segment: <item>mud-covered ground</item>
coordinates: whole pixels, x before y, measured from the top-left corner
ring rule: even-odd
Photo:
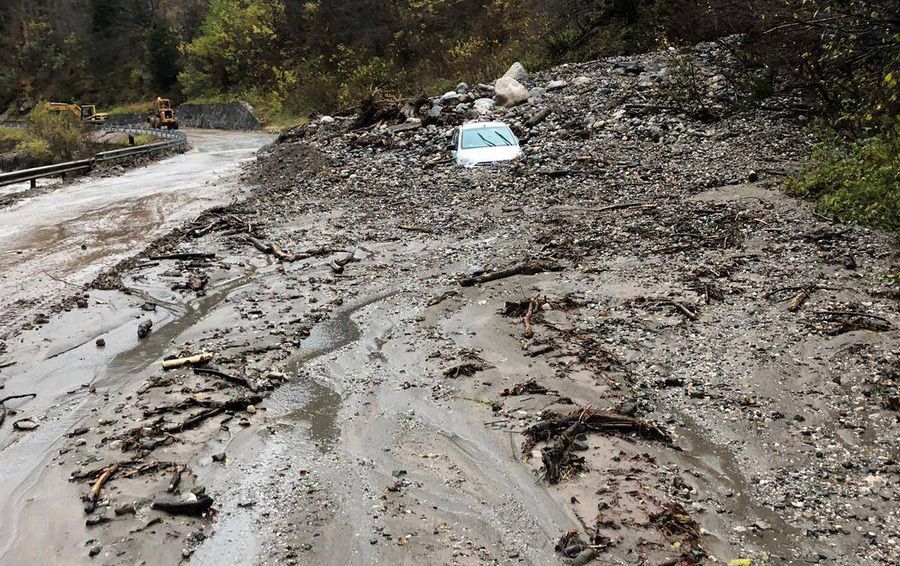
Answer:
[[[53,447],[42,468],[18,480],[7,500],[5,562],[258,564],[311,563],[547,564],[551,563],[686,564],[749,559],[754,563],[896,563],[900,556],[898,504],[900,382],[896,243],[883,234],[834,223],[780,192],[779,177],[796,167],[811,142],[793,101],[785,98],[716,119],[671,108],[657,99],[671,60],[652,54],[640,58],[558,68],[528,79],[533,86],[564,79],[568,85],[499,116],[513,124],[525,143],[526,159],[516,165],[464,170],[445,161],[450,123],[468,109],[446,107],[440,124],[393,133],[330,119],[297,130],[263,151],[242,179],[255,190],[246,198],[208,211],[97,277],[84,299],[7,343],[6,359],[22,364],[84,364],[101,369],[54,404],[42,396],[7,403],[19,411],[5,422],[5,462]],[[711,92],[719,82],[714,48],[697,49]],[[164,371],[162,360],[211,353],[203,364]],[[38,428],[10,432],[11,421],[28,417]],[[530,129],[524,123],[546,106],[553,113]],[[20,379],[8,381],[3,393],[28,393]]]

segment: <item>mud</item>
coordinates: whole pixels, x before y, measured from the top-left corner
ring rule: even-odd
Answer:
[[[665,143],[616,126],[617,106],[600,110],[588,92],[634,89],[638,81],[599,64],[557,70],[565,80],[589,73],[589,86],[557,95],[555,111],[533,134],[520,165],[465,171],[435,160],[448,133],[434,126],[366,146],[338,127],[310,126],[265,149],[232,190],[236,200],[201,212],[205,188],[190,187],[189,214],[157,220],[142,204],[82,220],[108,248],[69,271],[89,303],[32,323],[43,304],[22,287],[8,329],[4,392],[38,389],[39,397],[9,404],[41,425],[29,434],[3,427],[3,563],[392,564],[561,564],[589,549],[600,564],[706,564],[748,557],[755,564],[891,564],[898,560],[898,418],[889,401],[900,381],[895,242],[884,234],[833,223],[781,192],[777,176],[746,184],[741,172],[795,168],[804,143],[795,114],[750,111],[710,126],[682,116],[684,131],[719,130]],[[585,430],[575,438],[555,483],[550,483],[543,458],[552,439],[530,444],[523,432],[550,414],[582,413],[588,408],[624,415],[666,431],[655,439],[624,430]],[[38,248],[57,249],[56,266],[65,267],[65,250],[79,249],[78,230],[51,212],[47,223],[33,221],[18,248],[37,271]],[[172,516],[151,507],[155,496],[207,493],[215,502],[205,517]],[[242,378],[250,387],[184,368],[163,372],[162,359],[211,352],[209,367]],[[81,501],[97,472],[116,462],[124,467],[103,488],[97,510],[85,515]],[[462,287],[464,277],[505,269],[525,261],[539,262],[543,270]],[[119,214],[144,233],[129,245],[102,227]],[[189,429],[179,423],[253,393],[263,400],[220,411]],[[603,157],[603,167],[547,176],[587,154]],[[585,133],[580,117],[589,110],[613,125]],[[203,259],[149,260],[163,253],[214,253]],[[504,395],[526,381],[542,386],[541,392]],[[154,330],[139,342],[135,327],[149,318]],[[797,309],[787,307],[799,289],[810,295]],[[167,487],[177,471],[181,482],[170,494]],[[513,122],[528,109],[509,111]]]

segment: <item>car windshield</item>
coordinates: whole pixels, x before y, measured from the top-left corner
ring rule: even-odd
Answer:
[[[516,145],[514,136],[508,127],[504,126],[496,126],[462,130],[462,149],[470,149],[490,147],[509,146]]]

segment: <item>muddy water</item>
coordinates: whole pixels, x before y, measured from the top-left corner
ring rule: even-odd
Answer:
[[[239,470],[240,476],[221,483],[231,486],[234,493],[226,494],[222,515],[216,526],[216,531],[192,556],[191,563],[217,565],[229,560],[239,563],[254,563],[262,544],[256,523],[263,518],[257,508],[242,508],[237,505],[241,497],[250,494],[263,499],[277,494],[284,486],[272,484],[272,470],[309,468],[318,455],[329,453],[340,439],[341,431],[338,421],[342,395],[336,390],[337,384],[327,384],[302,374],[303,365],[340,350],[360,339],[362,332],[352,318],[360,309],[385,299],[394,293],[384,293],[351,304],[333,313],[329,319],[315,326],[296,354],[286,362],[285,372],[292,380],[274,392],[265,402],[268,418],[277,421],[279,434],[270,436],[263,434],[250,438],[236,438],[228,450],[238,460],[248,460],[240,456],[253,453],[252,468]]]
[[[76,285],[84,284],[108,267],[140,250],[149,241],[218,201],[233,184],[228,178],[242,162],[252,159],[255,151],[273,139],[270,135],[256,133],[196,131],[187,131],[191,146],[188,152],[107,178],[88,178],[24,200],[0,211],[0,296],[4,297],[0,310],[0,317],[7,323],[20,314],[13,306],[18,302],[47,300],[47,295],[57,295],[67,288],[63,280]]]
[[[117,293],[102,294],[109,310],[121,314],[109,321],[88,313],[100,310],[74,311],[56,321],[53,327],[43,329],[39,336],[52,336],[56,342],[79,341],[79,330],[84,329],[92,338],[65,349],[31,365],[6,383],[8,391],[34,391],[39,393],[32,403],[23,406],[23,414],[36,416],[48,414],[36,431],[26,434],[8,430],[0,437],[3,447],[0,458],[0,506],[6,511],[0,517],[0,556],[8,550],[15,539],[18,514],[28,499],[29,489],[39,481],[40,473],[69,430],[105,402],[103,394],[109,394],[128,384],[153,362],[162,357],[171,340],[196,324],[216,308],[224,299],[247,283],[252,273],[216,284],[206,296],[196,301],[185,303],[175,312],[163,309],[138,319],[129,314],[138,310],[139,302]],[[144,319],[154,320],[154,332],[148,340],[137,341],[135,328]],[[95,346],[93,336],[103,337],[107,345],[102,349]],[[98,393],[89,393],[88,385],[95,387]]]

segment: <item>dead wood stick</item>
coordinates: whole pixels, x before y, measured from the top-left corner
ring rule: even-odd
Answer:
[[[207,352],[188,357],[165,360],[161,363],[164,370],[175,369],[188,365],[201,365],[212,360],[214,354]]]
[[[416,232],[432,234],[433,230],[429,228],[412,225],[397,225],[398,229],[402,230]]]
[[[546,119],[553,111],[548,107],[543,109],[529,119],[526,123],[526,127],[530,129],[537,125]]]
[[[297,254],[285,252],[281,247],[274,243],[273,242],[270,246],[273,254],[279,259],[286,262],[295,262],[298,258]]]
[[[183,431],[192,429],[201,424],[208,419],[224,412],[224,408],[220,407],[213,408],[204,410],[196,414],[182,422],[167,426],[165,430],[170,433]]]
[[[862,312],[854,311],[820,311],[817,313],[821,315],[840,316],[856,316],[860,317],[869,318],[881,321],[889,325],[892,325],[891,321],[885,318],[880,316]]]
[[[195,374],[202,375],[211,375],[232,383],[246,387],[252,390],[254,389],[253,385],[245,378],[237,376],[234,376],[213,368],[206,368],[194,367],[193,370]]]
[[[524,327],[524,338],[533,338],[533,331],[532,320],[535,308],[537,303],[537,294],[529,301],[528,309],[523,319]]]
[[[186,252],[184,253],[177,253],[158,255],[150,256],[149,259],[153,261],[166,260],[184,260],[207,259],[213,259],[216,257],[216,253],[194,252]]]
[[[167,492],[171,493],[175,491],[180,483],[182,474],[181,466],[178,466],[175,471],[174,474],[167,487]]]
[[[4,404],[8,401],[16,399],[29,397],[34,398],[37,396],[36,393],[29,393],[27,394],[21,394],[11,395],[4,398],[0,400],[0,405]]]
[[[790,301],[787,308],[788,312],[796,312],[809,297],[809,292],[802,290],[796,294]]]
[[[623,203],[605,206],[600,208],[594,209],[588,209],[592,212],[598,213],[617,210],[632,208],[645,207],[649,208],[656,206],[654,205],[642,202],[632,202],[630,203]]]
[[[246,241],[255,247],[259,252],[266,254],[272,254],[273,252],[272,246],[252,236],[247,236]]]
[[[119,463],[113,463],[102,473],[91,487],[89,500],[85,507],[86,514],[94,511],[103,486],[108,480],[119,468]]]
[[[525,262],[507,269],[496,271],[491,273],[477,276],[466,277],[460,281],[460,286],[467,287],[493,281],[518,275],[532,275],[544,271],[544,266],[537,262]]]
[[[8,361],[0,362],[0,369],[6,368],[14,365],[18,362],[10,360],[12,361]]]

